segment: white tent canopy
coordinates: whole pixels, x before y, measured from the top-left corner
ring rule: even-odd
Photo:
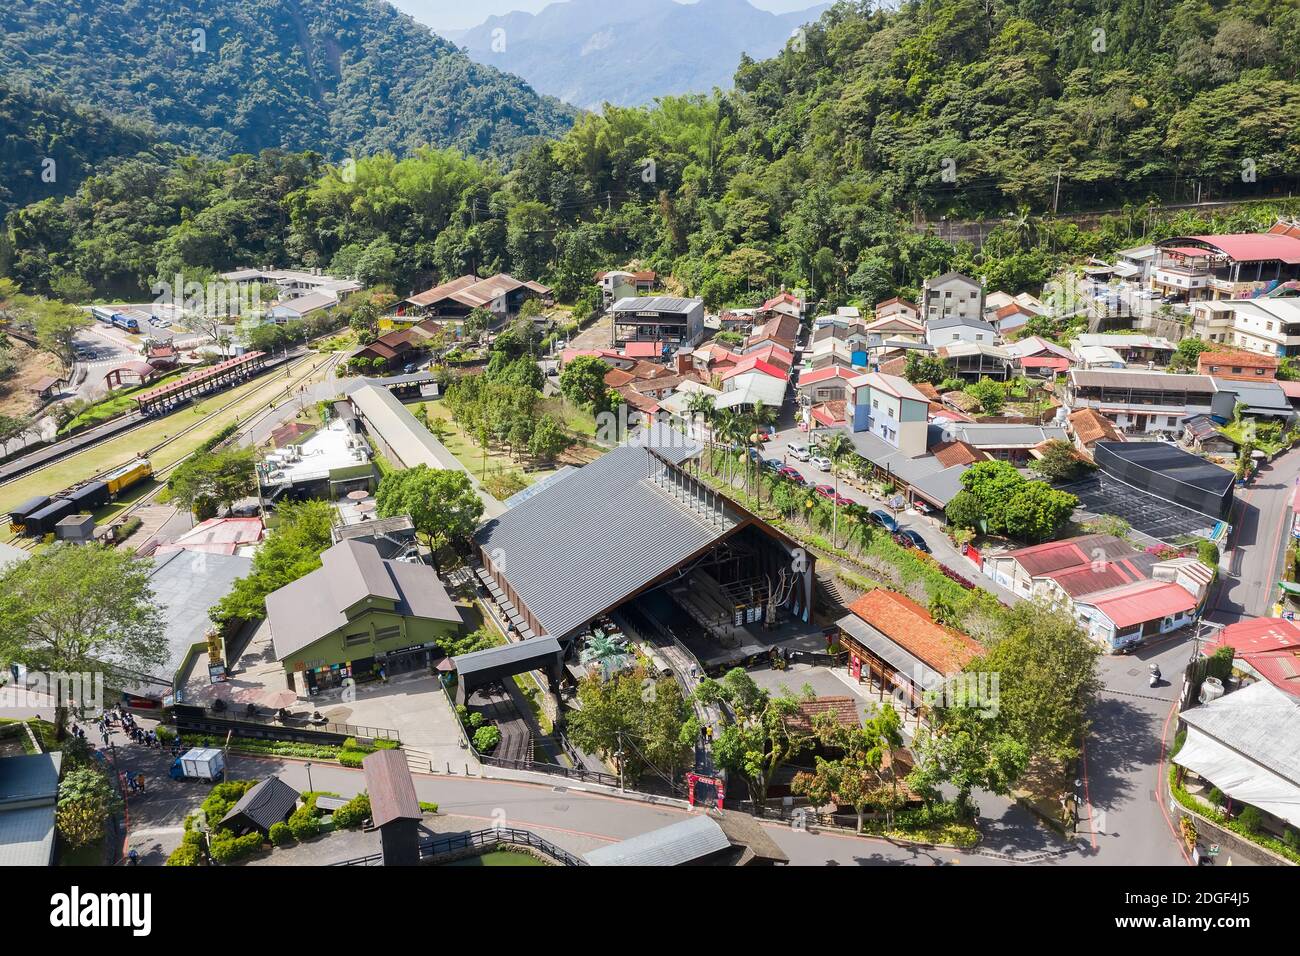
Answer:
[[[1173,759],[1175,763],[1198,774],[1234,800],[1254,806],[1293,825],[1300,826],[1300,699],[1284,692],[1265,682],[1260,682],[1207,704],[1187,710],[1182,716],[1188,726],[1187,740]]]

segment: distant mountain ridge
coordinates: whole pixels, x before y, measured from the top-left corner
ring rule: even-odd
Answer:
[[[560,135],[572,124],[575,110],[538,94],[521,80],[470,60],[457,48],[381,0],[76,0],[22,0],[0,5],[0,75],[10,82],[56,93],[100,111],[150,125],[160,138],[194,151],[217,156],[273,148],[316,151],[332,159],[386,149],[405,154],[422,145],[451,146],[479,156],[512,157],[536,138]]]
[[[829,3],[782,15],[761,11],[745,0],[701,0],[693,5],[666,0],[569,0],[551,4],[536,14],[517,12],[488,18],[483,24],[466,31],[444,31],[444,36],[463,47],[475,61],[519,75],[539,91],[584,109],[598,110],[606,102],[621,106],[646,105],[657,97],[730,88],[734,72],[744,52],[757,60],[777,54],[800,25],[817,19]]]

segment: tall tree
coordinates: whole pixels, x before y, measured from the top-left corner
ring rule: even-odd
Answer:
[[[151,673],[167,660],[168,648],[163,617],[149,584],[150,562],[135,560],[130,554],[97,544],[77,545],[59,543],[37,553],[27,561],[12,564],[0,577],[0,658],[49,675],[95,673],[104,675],[106,686],[120,688],[133,685],[140,673]],[[60,699],[55,702],[57,734],[63,736],[68,712],[67,701]]]
[[[413,469],[391,471],[382,478],[376,495],[377,511],[380,516],[408,515],[412,518],[416,532],[422,536],[430,550],[434,568],[442,570],[442,548],[460,546],[471,538],[485,506],[467,475],[462,471],[433,469],[421,465]]]

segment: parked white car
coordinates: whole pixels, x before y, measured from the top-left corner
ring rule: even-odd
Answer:
[[[807,446],[800,443],[791,443],[788,447],[788,452],[790,456],[800,461],[808,462],[811,454]]]
[[[832,471],[832,462],[828,457],[822,456],[814,456],[808,462],[824,473]]]

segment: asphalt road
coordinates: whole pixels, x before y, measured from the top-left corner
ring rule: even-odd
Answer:
[[[1223,575],[1211,600],[1212,612],[1206,617],[1215,623],[1229,624],[1243,618],[1270,616],[1277,596],[1276,584],[1280,578],[1284,550],[1290,539],[1292,504],[1300,474],[1300,449],[1293,449],[1262,468],[1247,488],[1237,490],[1228,573]]]

